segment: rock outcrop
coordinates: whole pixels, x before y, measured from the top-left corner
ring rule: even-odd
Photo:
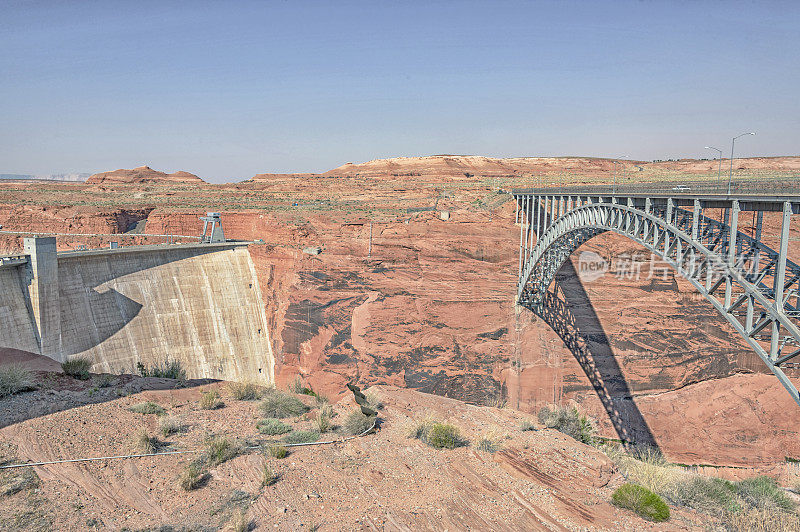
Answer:
[[[199,184],[205,183],[202,179],[195,175],[184,171],[180,171],[169,174],[154,170],[147,166],[142,166],[132,169],[122,169],[94,174],[86,180],[86,184],[107,184],[111,183],[120,184],[137,184],[141,183],[154,184],[172,184],[176,183]]]

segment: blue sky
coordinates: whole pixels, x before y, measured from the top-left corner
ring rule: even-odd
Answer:
[[[329,2],[149,2],[14,2],[0,0],[0,173],[92,172],[144,164],[167,171],[188,170],[212,181],[241,180],[262,172],[313,172],[374,158],[452,153],[505,157],[565,155],[620,156],[642,159],[713,156],[706,144],[729,150],[731,137],[747,130],[758,134],[737,141],[737,155],[800,155],[800,2],[559,1],[525,2]]]

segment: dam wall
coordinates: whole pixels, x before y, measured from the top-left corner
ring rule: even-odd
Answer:
[[[115,373],[136,372],[137,362],[150,367],[173,359],[180,362],[190,378],[212,378],[270,383],[274,381],[274,363],[264,307],[254,266],[246,245],[231,243],[134,247],[110,250],[58,253],[56,272],[51,269],[34,276],[32,270],[37,261],[31,255],[28,264],[0,269],[0,346],[35,352],[62,361],[76,356],[93,360],[93,370]],[[53,322],[58,329],[54,348],[49,340],[52,335],[41,338],[40,331],[52,330]],[[50,298],[37,297],[37,293],[49,290]],[[53,305],[57,305],[57,318],[51,318]]]

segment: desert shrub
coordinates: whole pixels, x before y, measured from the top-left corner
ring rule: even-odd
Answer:
[[[288,386],[288,390],[293,393],[299,394],[303,393],[304,388],[301,377],[298,375]]]
[[[347,434],[354,435],[358,435],[362,434],[372,427],[375,421],[375,416],[365,416],[358,407],[357,409],[352,410],[345,420],[344,425],[344,429]]]
[[[528,420],[523,420],[520,425],[520,430],[523,431],[536,431],[536,425],[532,422]]]
[[[459,429],[453,425],[442,423],[434,423],[430,428],[427,437],[427,443],[433,447],[439,449],[452,449],[466,444],[466,441],[461,437]]]
[[[253,523],[247,516],[246,510],[241,508],[234,512],[226,524],[224,530],[231,532],[248,532],[253,528]]]
[[[332,426],[331,419],[333,415],[333,410],[331,406],[327,404],[323,404],[320,408],[316,413],[314,420],[316,428],[320,433],[324,433],[331,429]]]
[[[148,368],[142,362],[137,362],[137,369],[142,377],[153,377],[174,379],[181,380],[186,380],[186,372],[179,361],[175,360],[167,360],[160,364],[156,364]]]
[[[266,418],[268,419],[263,419],[257,422],[256,427],[259,432],[269,435],[279,435],[287,433],[293,430],[291,426],[275,418]]]
[[[241,447],[236,443],[225,437],[212,437],[206,438],[205,445],[205,449],[204,458],[206,463],[211,467],[215,467],[239,455],[241,451]]]
[[[432,417],[423,417],[415,420],[409,432],[408,437],[417,439],[426,443],[427,443],[430,430],[435,422]]]
[[[149,401],[139,403],[131,406],[127,409],[133,412],[143,414],[155,414],[161,416],[166,414],[165,409],[156,403]]]
[[[294,432],[287,434],[283,439],[284,442],[288,444],[309,443],[315,442],[319,439],[320,433],[316,431],[294,431]]]
[[[200,401],[199,402],[199,408],[206,410],[212,410],[220,408],[225,405],[221,400],[219,393],[215,390],[210,391],[202,392]]]
[[[262,394],[261,391],[257,385],[251,382],[243,383],[234,382],[229,384],[229,389],[234,399],[252,401],[260,399]]]
[[[11,365],[0,368],[0,398],[25,391],[30,391],[35,389],[35,381],[33,373],[29,370],[19,365]]]
[[[499,449],[499,445],[496,441],[489,437],[483,436],[477,441],[476,448],[481,451],[486,452],[493,454]]]
[[[261,487],[267,487],[273,484],[277,481],[277,477],[270,465],[268,461],[265,461],[262,467],[262,478]]]
[[[184,490],[189,491],[197,488],[202,485],[206,473],[201,463],[197,461],[192,461],[185,466],[179,477],[179,484]]]
[[[92,365],[90,360],[83,358],[73,358],[62,363],[61,366],[64,373],[80,380],[88,380],[89,376],[90,376],[89,371]]]
[[[793,512],[796,508],[795,504],[784,492],[777,484],[775,480],[766,476],[757,476],[757,477],[746,479],[735,483],[736,492],[747,505],[759,509],[775,509],[787,512]]]
[[[582,443],[591,444],[594,440],[595,427],[593,423],[587,416],[580,414],[576,408],[568,408],[560,406],[556,406],[552,408],[543,407],[538,414],[538,419],[545,427],[555,429],[574,438]]]
[[[285,458],[288,454],[288,450],[284,446],[278,445],[268,446],[267,449],[268,454],[274,458],[281,459]]]
[[[768,508],[748,508],[741,511],[726,515],[725,520],[725,528],[732,532],[795,532],[800,530],[800,519],[796,513],[790,513]]]
[[[159,422],[159,430],[163,437],[167,437],[173,434],[184,432],[186,428],[181,419],[173,416],[162,417]]]
[[[720,516],[737,512],[742,508],[736,495],[736,487],[732,482],[717,478],[689,474],[672,483],[672,487],[668,490],[667,497],[673,504],[688,507],[709,515]]]
[[[368,405],[371,409],[377,411],[382,409],[384,405],[381,399],[374,393],[370,392],[365,395]]]
[[[151,437],[145,429],[143,429],[135,435],[134,444],[135,450],[143,454],[156,453],[161,446],[161,442],[155,437]]]
[[[97,386],[100,388],[108,388],[113,384],[114,380],[113,376],[109,374],[101,374],[97,379]]]
[[[645,488],[636,484],[626,483],[618,488],[612,495],[612,500],[613,504],[619,507],[628,509],[633,511],[643,518],[655,522],[662,522],[668,520],[670,516],[669,508],[660,496]]]
[[[265,396],[260,405],[260,408],[266,417],[273,418],[283,418],[301,415],[308,411],[309,407],[304,404],[297,398],[289,394],[276,390],[270,390]]]

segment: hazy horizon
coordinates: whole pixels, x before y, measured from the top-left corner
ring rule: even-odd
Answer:
[[[729,157],[731,137],[750,130],[758,135],[737,140],[735,157],[792,155],[800,153],[797,136],[800,119],[795,93],[800,81],[796,21],[800,19],[800,4],[789,2],[440,2],[374,3],[197,2],[192,4],[83,2],[79,3],[41,2],[3,2],[0,36],[2,48],[0,90],[5,126],[0,134],[0,172],[24,174],[91,173],[146,165],[165,172],[187,170],[211,182],[239,181],[260,173],[320,173],[341,165],[391,157],[452,153],[502,157],[589,156],[643,160],[717,157],[703,146],[715,146]]]

